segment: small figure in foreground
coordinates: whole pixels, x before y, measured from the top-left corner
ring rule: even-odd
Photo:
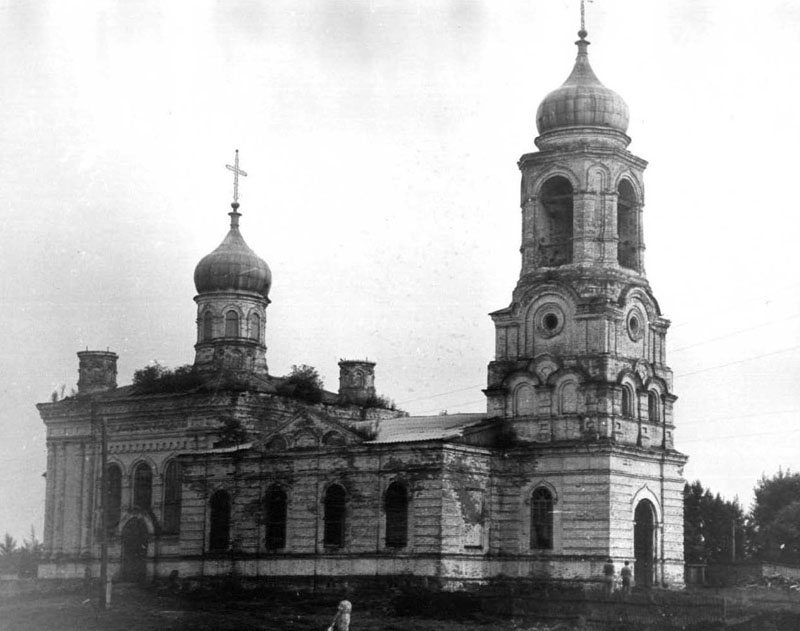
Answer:
[[[327,631],[349,631],[349,627],[352,608],[352,604],[346,599],[340,602],[336,613],[332,622]]]
[[[629,561],[626,560],[623,567],[620,572],[622,585],[622,591],[625,596],[631,593],[631,589],[632,569],[630,566]]]
[[[612,558],[609,557],[603,567],[603,577],[605,585],[605,592],[607,596],[613,595],[614,587],[615,567]]]

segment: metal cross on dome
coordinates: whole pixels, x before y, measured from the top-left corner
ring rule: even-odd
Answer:
[[[580,30],[585,32],[585,2],[591,2],[594,0],[581,0],[580,7],[580,13],[581,19]]]
[[[247,173],[239,168],[239,153],[238,148],[235,152],[235,157],[234,166],[226,164],[226,168],[234,173],[234,184],[233,195],[234,203],[238,203],[238,181],[240,175],[246,178]]]

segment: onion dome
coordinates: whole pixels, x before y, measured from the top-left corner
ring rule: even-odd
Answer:
[[[627,104],[617,93],[604,86],[595,75],[589,63],[587,50],[589,43],[585,38],[588,33],[582,29],[578,34],[580,38],[576,43],[579,50],[573,70],[562,86],[548,94],[541,103],[537,111],[536,122],[539,134],[560,129],[591,126],[608,128],[625,133],[629,122],[629,112]]]
[[[266,262],[256,255],[245,242],[239,230],[239,204],[235,202],[232,206],[230,231],[220,245],[212,252],[204,257],[195,268],[194,279],[196,289],[199,294],[220,291],[244,291],[258,293],[267,299],[271,285],[271,272]]]

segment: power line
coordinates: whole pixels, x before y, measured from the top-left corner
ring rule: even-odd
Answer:
[[[475,400],[464,402],[457,403],[447,407],[457,407],[476,404],[485,402],[485,398],[480,400]],[[430,413],[434,413],[439,412],[442,408],[434,408],[421,412],[421,415],[427,415]]]
[[[777,300],[776,296],[781,294],[790,289],[800,288],[800,283],[792,283],[775,288],[771,291],[772,295],[766,297],[762,300],[759,300],[759,304],[768,304]],[[675,323],[672,323],[671,328],[673,330],[688,325],[695,321],[695,319],[690,319]],[[744,312],[753,311],[751,307]]]
[[[459,389],[440,393],[428,396],[420,397],[413,399],[401,401],[397,402],[398,405],[401,405],[414,402],[432,399],[444,396],[451,394],[458,393],[482,387],[482,384],[475,385]]]
[[[763,436],[784,434],[800,432],[800,427],[772,432],[762,432],[747,434],[736,434],[724,436],[714,436],[711,438],[700,438],[685,440],[679,440],[680,444],[699,442],[704,442],[740,438],[759,437]]]
[[[750,327],[731,332],[717,337],[704,340],[675,349],[668,351],[672,353],[680,352],[692,348],[731,337],[745,332],[760,328],[777,324],[800,317],[800,313],[797,313],[782,319],[763,323]]]
[[[793,409],[763,412],[759,412],[741,415],[720,417],[711,419],[704,419],[692,422],[680,422],[678,426],[679,427],[698,425],[702,423],[712,423],[724,421],[738,420],[746,418],[770,416],[795,413],[795,414],[800,413],[800,409]]]
[[[730,362],[723,364],[708,367],[680,374],[673,377],[676,379],[701,373],[727,367],[734,365],[781,354],[799,349],[800,349],[800,345],[787,348],[760,355],[752,356]]]

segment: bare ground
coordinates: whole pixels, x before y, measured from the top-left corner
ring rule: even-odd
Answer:
[[[321,598],[310,599],[285,597],[235,599],[183,596],[130,585],[115,587],[110,609],[98,609],[97,599],[86,598],[86,594],[62,594],[35,598],[25,597],[0,603],[0,631],[252,631],[321,631],[326,630],[336,609],[336,600]],[[565,625],[547,625],[483,618],[472,616],[462,620],[434,619],[410,616],[398,617],[389,612],[367,606],[360,608],[356,600],[350,631],[496,631],[544,631],[548,630],[569,631],[572,627]]]

